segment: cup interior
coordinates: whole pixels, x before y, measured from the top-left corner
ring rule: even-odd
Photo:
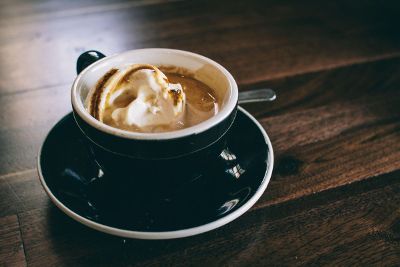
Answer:
[[[177,138],[202,132],[224,120],[236,107],[238,98],[238,90],[237,85],[233,77],[224,67],[212,60],[200,55],[193,53],[179,50],[167,49],[138,49],[107,57],[96,62],[88,67],[77,76],[72,88],[72,104],[75,111],[80,117],[92,126],[107,133],[120,136],[125,138],[140,139],[162,139]],[[214,116],[196,125],[183,129],[175,131],[159,133],[137,133],[114,128],[103,123],[93,118],[87,111],[85,105],[85,101],[91,88],[93,88],[101,77],[112,68],[118,68],[130,64],[137,64],[144,63],[160,66],[171,67],[179,72],[182,70],[186,70],[195,75],[194,78],[204,83],[213,89],[220,106],[219,112]]]

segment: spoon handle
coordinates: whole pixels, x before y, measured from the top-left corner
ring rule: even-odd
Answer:
[[[238,99],[239,104],[251,103],[268,101],[272,101],[276,99],[276,93],[271,89],[258,89],[254,90],[241,92],[239,92],[239,101]]]

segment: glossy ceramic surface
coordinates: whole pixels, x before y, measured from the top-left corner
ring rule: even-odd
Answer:
[[[41,181],[47,193],[53,202],[68,215],[80,222],[98,230],[112,234],[126,237],[148,239],[162,239],[183,237],[197,234],[217,228],[237,218],[251,207],[263,193],[268,184],[273,169],[273,153],[271,144],[264,130],[252,116],[239,107],[236,119],[227,137],[227,146],[218,158],[210,158],[208,164],[187,183],[160,188],[156,183],[145,182],[143,187],[136,182],[132,183],[128,182],[149,179],[145,171],[124,173],[125,179],[116,178],[113,174],[101,170],[94,160],[89,150],[85,139],[77,127],[71,113],[63,118],[49,133],[38,156],[38,168]],[[166,169],[166,172],[175,171]]]

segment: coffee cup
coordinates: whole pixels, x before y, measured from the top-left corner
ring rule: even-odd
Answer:
[[[108,173],[116,173],[130,180],[135,180],[134,174],[139,172],[153,178],[147,179],[148,183],[154,183],[154,179],[161,180],[167,184],[179,182],[182,180],[193,179],[202,169],[209,168],[225,147],[227,134],[235,119],[238,99],[238,87],[232,75],[222,66],[209,58],[193,53],[180,50],[154,48],[156,49],[143,49],[127,51],[116,55],[104,57],[101,53],[93,51],[86,52],[79,57],[77,69],[79,73],[72,86],[71,99],[75,121],[85,137],[95,161]],[[168,132],[159,132],[155,133],[127,131],[109,126],[92,117],[85,107],[85,102],[89,92],[96,84],[99,79],[112,68],[119,68],[125,64],[144,63],[159,66],[171,66],[184,69],[194,73],[195,78],[209,86],[220,100],[221,105],[218,112],[209,119],[187,128]],[[167,176],[171,178],[165,179],[165,174],[172,174]]]

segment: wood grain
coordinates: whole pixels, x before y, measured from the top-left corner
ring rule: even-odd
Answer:
[[[76,5],[60,2],[51,2],[50,7],[33,4],[14,4],[12,15],[8,15],[0,21],[0,58],[0,94],[10,93],[60,85],[69,86],[75,76],[75,60],[83,50],[97,49],[107,54],[112,54],[131,49],[149,47],[167,47],[187,50],[203,54],[219,62],[230,70],[240,84],[247,84],[274,78],[385,58],[400,54],[399,44],[400,38],[397,28],[399,18],[394,11],[398,8],[398,1],[385,2],[383,6],[377,0],[360,3],[352,1],[338,1],[322,4],[318,1],[309,1],[305,4],[294,1],[236,1],[174,2],[165,4],[134,6],[118,9],[115,5],[124,7],[127,2],[109,4],[99,9],[94,2],[88,1]],[[23,14],[17,16],[19,9]],[[24,16],[24,12],[30,15]]]
[[[0,190],[1,194],[0,203],[0,218],[7,215],[18,214],[24,211],[35,209],[41,207],[43,208],[50,204],[37,176],[37,172],[35,168],[34,170],[30,170],[7,175],[0,178]]]
[[[333,69],[329,71],[322,71],[300,75],[279,79],[274,79],[252,84],[241,86],[241,90],[249,90],[270,87],[277,91],[278,98],[272,104],[260,103],[255,103],[245,106],[250,112],[260,119],[274,115],[289,114],[300,110],[323,106],[329,104],[337,103],[345,105],[354,105],[359,106],[364,101],[367,106],[372,99],[379,98],[381,102],[386,100],[390,101],[391,98],[389,94],[398,92],[399,87],[400,65],[400,56],[389,60],[380,60],[369,63],[359,64]]]
[[[0,97],[0,146],[1,148],[0,175],[35,168],[36,164],[36,157],[40,146],[46,135],[53,125],[71,110],[70,97],[69,89],[65,87],[58,87],[50,91],[44,90],[36,90],[20,94],[10,95]]]
[[[339,1],[324,3],[313,0],[298,2],[290,0],[278,1],[174,1],[150,0],[109,2],[105,0],[62,1],[48,0],[41,1],[3,0],[0,4],[0,265],[11,266],[176,266],[353,266],[400,266],[400,108],[400,45],[398,1]],[[75,222],[59,211],[46,196],[38,180],[35,167],[37,152],[50,127],[70,111],[70,86],[75,76],[75,60],[80,53],[89,49],[97,49],[107,54],[144,47],[169,47],[197,52],[216,60],[231,72],[242,90],[270,87],[277,91],[278,97],[274,103],[250,104],[244,107],[256,116],[271,138],[276,156],[275,170],[266,192],[251,210],[235,221],[217,230],[194,237],[165,241],[126,240],[96,232]]]
[[[392,119],[385,119],[371,123],[368,123],[348,129],[328,139],[307,145],[297,146],[277,155],[274,180],[272,181],[268,190],[269,194],[264,195],[268,203],[273,203],[280,202],[303,195],[311,194],[331,188],[376,176],[380,174],[391,172],[400,168],[400,126],[399,121],[400,117],[397,116]],[[260,201],[258,205],[264,205],[264,201]]]
[[[24,251],[19,225],[18,219],[16,215],[12,215],[8,216],[0,217],[0,266],[25,266],[25,256]]]

